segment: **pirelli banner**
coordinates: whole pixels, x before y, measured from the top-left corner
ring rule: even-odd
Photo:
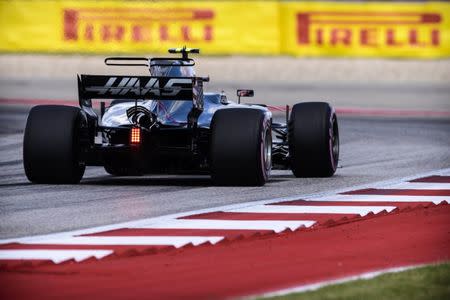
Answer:
[[[74,1],[16,0],[4,1],[0,0],[0,51],[13,51],[97,53],[144,53],[167,52],[168,47],[179,47],[185,45],[189,47],[197,47],[207,54],[227,54],[231,53],[250,54],[279,54],[279,46],[278,1],[272,1],[93,1]]]
[[[281,1],[91,1],[39,0],[0,0],[0,52],[74,53],[164,53],[168,47],[188,46],[201,48],[204,54],[225,54],[321,56],[436,58],[450,56],[450,3],[441,2],[409,3],[402,2],[380,3]]]
[[[343,3],[317,2],[313,3],[295,2],[286,2],[282,4],[281,23],[282,28],[281,47],[283,53],[302,56],[352,56],[375,57],[420,57],[427,58],[446,57],[450,56],[450,3],[434,2],[419,3],[415,2],[351,3]]]

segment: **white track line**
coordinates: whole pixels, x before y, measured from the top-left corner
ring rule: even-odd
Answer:
[[[278,233],[287,229],[295,230],[301,227],[311,227],[316,221],[272,221],[258,220],[252,221],[230,220],[196,219],[176,219],[174,220],[168,220],[163,223],[151,224],[147,225],[143,224],[139,224],[139,226],[132,228],[142,228],[175,229],[206,229],[229,230],[271,230]]]
[[[450,190],[450,183],[435,183],[415,182],[404,182],[402,183],[394,184],[386,187],[384,188],[393,189],[404,189],[423,190]]]
[[[363,273],[353,276],[346,277],[334,280],[323,281],[321,282],[294,287],[272,292],[266,293],[262,295],[252,296],[242,299],[252,299],[269,298],[273,297],[282,296],[294,293],[300,293],[310,291],[314,291],[326,286],[341,284],[352,281],[359,280],[366,280],[374,278],[384,274],[401,272],[426,266],[428,266],[424,264],[419,265],[415,265],[400,267],[389,268],[370,272]]]
[[[371,212],[375,214],[385,211],[390,212],[396,208],[395,206],[325,206],[283,205],[257,205],[248,207],[231,210],[228,212],[253,213],[282,213],[293,214],[298,213],[313,214],[317,213],[322,214],[356,214],[364,216]]]
[[[72,237],[53,239],[42,239],[28,242],[25,244],[41,244],[64,245],[100,245],[113,246],[130,245],[137,246],[141,245],[150,246],[162,245],[173,246],[178,248],[191,243],[194,245],[199,245],[208,242],[214,244],[222,240],[225,237],[213,237],[191,236],[94,236],[90,237]]]
[[[360,195],[357,194],[353,195],[331,195],[311,198],[307,198],[308,201],[337,201],[360,202],[431,202],[435,204],[438,204],[444,201],[450,201],[450,196],[419,196],[385,195]]]
[[[113,250],[45,250],[35,249],[31,250],[27,249],[20,249],[16,250],[0,250],[0,260],[50,260],[57,264],[67,260],[73,259],[78,262],[82,261],[89,258],[94,257],[98,259],[104,258],[104,257],[113,253]]]

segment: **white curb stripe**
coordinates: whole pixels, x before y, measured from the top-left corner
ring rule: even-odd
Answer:
[[[135,228],[174,229],[202,229],[233,230],[271,230],[275,232],[280,232],[288,229],[295,230],[303,226],[308,227],[312,226],[316,221],[267,221],[263,220],[247,221],[236,220],[192,219],[176,219],[174,220],[167,220],[167,222],[146,225],[141,223],[138,227],[132,227]]]
[[[104,258],[104,257],[113,253],[113,250],[44,250],[36,249],[32,250],[26,249],[20,249],[16,250],[0,250],[0,260],[50,260],[57,264],[67,260],[73,259],[78,262],[85,260],[89,258],[94,257],[98,259]]]
[[[137,246],[141,245],[150,246],[163,245],[181,247],[191,243],[194,245],[199,245],[208,242],[214,244],[222,240],[225,237],[213,237],[191,236],[93,236],[91,237],[72,237],[53,239],[43,239],[25,242],[28,244],[41,244],[64,245],[98,245],[115,246],[130,245]]]
[[[114,230],[122,228],[137,228],[166,222],[178,218],[194,215],[229,210],[251,206],[265,204],[305,199],[318,199],[323,196],[355,190],[370,188],[385,188],[403,182],[430,176],[450,176],[450,168],[433,170],[405,177],[368,183],[349,187],[342,188],[304,195],[295,195],[287,197],[274,198],[264,200],[232,204],[186,212],[178,213],[156,217],[137,220],[89,228],[34,236],[19,237],[4,239],[0,239],[0,244],[15,243],[25,243],[29,241],[39,240],[43,238],[63,238],[73,236],[90,234]],[[438,204],[442,202],[433,198],[433,203]],[[331,200],[327,201],[333,201],[337,196],[330,196]]]
[[[356,214],[364,216],[371,212],[375,214],[385,211],[390,212],[396,208],[395,206],[324,206],[284,205],[257,205],[253,206],[232,210],[228,212],[254,213],[283,213],[292,214],[299,213],[312,214],[316,213],[323,214]]]
[[[325,196],[314,198],[309,198],[306,200],[313,201],[337,201],[360,202],[431,202],[435,204],[438,204],[444,201],[450,201],[450,196],[410,196],[394,195],[396,196],[388,195],[363,195],[354,194],[350,195],[333,195]]]
[[[283,221],[276,221],[254,220],[248,221],[232,220],[178,219],[187,216],[222,211],[239,211],[260,210],[259,206],[285,201],[308,199],[312,201],[344,201],[355,202],[355,206],[350,207],[357,207],[357,202],[381,201],[386,202],[431,202],[437,205],[443,201],[450,202],[449,196],[415,196],[363,195],[343,195],[335,194],[349,191],[370,188],[442,189],[448,189],[448,184],[438,183],[412,183],[404,181],[435,175],[450,175],[450,169],[442,169],[403,178],[355,186],[337,190],[306,195],[302,195],[234,204],[187,212],[91,228],[43,235],[6,239],[0,240],[0,245],[9,243],[38,244],[45,243],[71,245],[81,244],[86,245],[172,245],[178,247],[191,243],[197,245],[206,242],[216,243],[224,237],[180,237],[176,236],[114,237],[79,237],[83,235],[98,233],[123,228],[158,228],[177,229],[258,230],[271,230],[275,232],[280,232],[286,229],[296,230],[301,227],[309,227],[315,224],[315,220]],[[91,257],[101,258],[103,253],[110,254],[113,250],[58,250],[4,249],[0,260],[19,258],[16,259],[40,259],[50,259],[57,263],[66,259],[74,259],[81,260]],[[335,210],[335,213],[348,213],[349,206]],[[283,206],[282,210],[289,208],[289,212],[300,208],[293,208],[293,206]],[[358,208],[358,213],[363,215],[367,212],[360,210],[366,208]],[[310,214],[316,212],[317,206],[309,210]],[[270,210],[277,210],[278,208],[271,206]],[[391,206],[384,207],[388,212]],[[300,207],[306,210],[305,206],[295,206]],[[10,253],[17,252],[17,256]],[[375,206],[375,212],[379,207]],[[265,206],[265,212],[269,212]],[[89,251],[90,255],[83,251]],[[171,241],[162,240],[165,238]]]

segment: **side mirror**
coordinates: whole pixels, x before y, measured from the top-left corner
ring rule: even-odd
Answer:
[[[253,97],[254,95],[254,90],[249,90],[245,89],[245,90],[238,89],[237,92],[237,96],[240,97]]]
[[[243,97],[253,97],[254,95],[254,90],[246,89],[238,89],[237,92],[238,99],[238,103],[240,103],[240,98]]]

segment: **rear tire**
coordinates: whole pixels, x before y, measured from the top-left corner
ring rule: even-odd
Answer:
[[[294,104],[288,126],[288,137],[291,166],[292,171],[296,177],[331,177],[335,172],[337,167],[339,156],[339,135],[337,119],[336,115],[332,107],[328,103],[322,102],[307,102]]]
[[[81,125],[83,121],[83,117],[79,108],[67,106],[49,105],[40,105],[32,108],[28,117],[24,135],[23,152],[23,160],[26,177],[32,182],[37,183],[60,184],[78,183],[81,179],[85,170],[85,165],[81,158],[80,131]]]
[[[214,114],[211,125],[211,173],[214,184],[221,185],[244,185],[259,186],[264,185],[270,176],[271,164],[271,150],[272,146],[271,129],[271,121],[270,116],[261,110],[244,108],[231,108],[219,110]]]

